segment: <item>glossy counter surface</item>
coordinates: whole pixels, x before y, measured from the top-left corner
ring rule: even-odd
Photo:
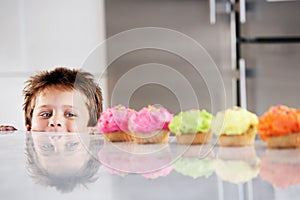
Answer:
[[[100,136],[91,136],[76,134],[61,134],[16,132],[11,134],[0,135],[1,158],[0,173],[1,186],[0,191],[1,199],[81,199],[129,199],[211,199],[240,199],[298,199],[300,190],[300,149],[277,150],[267,149],[262,142],[257,141],[253,147],[228,148],[211,145],[197,145],[191,146],[177,145],[175,138],[170,138],[169,144],[153,145],[138,145],[127,143],[108,143]]]

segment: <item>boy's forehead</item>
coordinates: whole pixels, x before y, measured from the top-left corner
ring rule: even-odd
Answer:
[[[87,98],[86,95],[79,91],[73,88],[72,88],[50,87],[51,88],[46,88],[40,91],[36,96],[35,105],[37,102],[37,101],[42,99],[45,100],[52,100],[48,97],[53,97],[55,100],[56,96],[58,98],[65,95],[66,96],[68,96],[74,100],[75,103],[77,99],[78,100],[86,102],[85,103],[87,102]],[[58,99],[61,100],[65,100],[64,98],[62,99]]]
[[[50,85],[52,86],[48,86],[41,89],[40,90],[38,93],[41,94],[48,93],[52,91],[65,92],[76,91],[76,89],[72,87],[63,85]]]

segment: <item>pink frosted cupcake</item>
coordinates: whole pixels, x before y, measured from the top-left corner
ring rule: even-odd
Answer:
[[[137,113],[132,114],[129,119],[128,125],[131,133],[134,138],[134,142],[140,144],[163,143],[167,143],[170,132],[168,126],[170,122],[173,118],[173,115],[168,112],[165,108],[157,106],[153,106],[149,105],[147,108],[143,108]]]
[[[98,121],[98,130],[103,134],[105,138],[112,142],[124,142],[131,141],[134,139],[133,138],[130,134],[128,128],[128,120],[130,116],[135,114],[135,111],[125,107],[126,106],[119,105],[112,108],[109,108],[102,112],[99,120]]]

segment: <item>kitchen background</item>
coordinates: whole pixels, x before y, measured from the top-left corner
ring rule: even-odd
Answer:
[[[168,108],[171,112],[176,113],[183,109],[196,107],[188,95],[178,100],[175,92],[164,86],[154,83],[142,85],[133,93],[130,99],[112,98],[119,80],[131,70],[144,64],[157,63],[167,66],[177,71],[188,80],[196,95],[196,99],[200,107],[212,112],[214,107],[220,108],[235,105],[243,106],[261,116],[271,105],[284,104],[300,109],[300,81],[299,77],[300,73],[300,1],[260,0],[184,0],[45,0],[41,1],[33,0],[0,0],[0,87],[1,91],[0,116],[0,124],[12,124],[23,131],[24,125],[22,106],[23,99],[22,94],[24,82],[31,75],[38,71],[52,68],[60,65],[78,68],[82,67],[91,72],[96,76],[103,90],[105,101],[105,107],[121,103],[128,103],[130,107],[138,109],[148,104],[160,104]],[[205,78],[213,80],[217,77],[203,77],[194,71],[194,66],[179,56],[169,52],[149,48],[133,51],[121,56],[109,65],[106,71],[106,60],[111,60],[117,47],[112,44],[103,45],[104,40],[127,30],[143,27],[160,27],[177,31],[191,38],[204,47],[213,60],[222,75],[226,96],[220,95],[224,89],[213,84],[214,91],[210,92]],[[168,74],[153,74],[159,79],[163,79],[171,83],[180,90],[185,90],[175,77]],[[174,46],[188,51],[192,48],[182,41],[157,41]],[[204,61],[200,68],[205,71],[212,64]],[[147,77],[145,73],[130,81],[134,82]],[[89,57],[94,52],[100,52],[94,60]],[[217,99],[216,104],[212,104],[212,99]],[[185,102],[183,108],[179,102]],[[91,65],[86,60],[96,63]]]

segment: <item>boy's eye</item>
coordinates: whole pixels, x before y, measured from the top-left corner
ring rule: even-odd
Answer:
[[[42,113],[41,116],[47,118],[51,117],[51,113]]]
[[[77,116],[75,114],[71,113],[67,113],[66,116],[68,117],[72,117]]]

